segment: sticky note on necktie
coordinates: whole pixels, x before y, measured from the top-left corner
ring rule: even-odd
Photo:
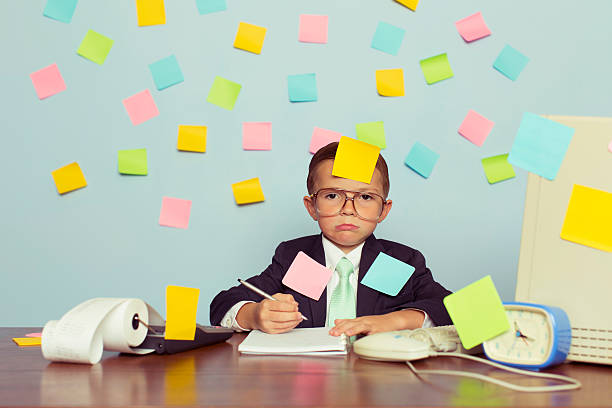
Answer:
[[[494,122],[486,118],[473,110],[469,110],[461,125],[458,130],[459,134],[478,146],[482,146],[482,145],[494,126]]]
[[[283,284],[296,291],[317,301],[319,300],[331,277],[333,271],[317,262],[300,250],[294,259],[282,280]]]
[[[570,241],[598,249],[603,251],[612,252],[612,193],[580,185],[574,185],[572,191],[561,232],[561,238]]]
[[[511,164],[507,160],[508,154],[499,155],[481,159],[487,180],[491,184],[510,179],[515,177],[515,173],[514,169]]]
[[[529,58],[524,55],[517,50],[507,44],[502,50],[496,59],[493,65],[494,68],[508,78],[512,80],[516,80],[529,61]]]
[[[218,76],[215,79],[207,97],[207,101],[228,110],[232,111],[241,90],[242,85]]]
[[[177,150],[196,152],[206,152],[207,132],[207,126],[197,126],[179,125],[178,128]]]
[[[357,139],[372,145],[377,146],[382,149],[386,147],[386,141],[383,121],[377,121],[373,122],[360,123],[355,125]]]
[[[147,154],[146,149],[134,149],[130,150],[118,150],[118,170],[120,174],[137,175],[147,175],[148,170],[147,163]]]
[[[419,142],[415,142],[405,160],[405,164],[424,178],[428,178],[431,174],[436,163],[439,157],[439,154],[430,149],[426,146]]]
[[[48,97],[65,90],[66,86],[62,77],[56,64],[53,64],[39,70],[29,75],[31,79],[38,97],[42,100]]]
[[[299,30],[298,41],[310,43],[327,43],[328,39],[328,15],[313,15],[301,14],[299,17]]]
[[[397,55],[405,34],[405,30],[399,27],[383,22],[379,22],[371,43],[371,47],[392,55]]]
[[[312,135],[309,149],[310,153],[315,153],[321,148],[332,142],[339,142],[342,135],[341,133],[326,129],[315,127]]]
[[[57,190],[59,194],[63,194],[83,187],[88,186],[81,168],[76,161],[70,164],[53,171],[52,176],[56,185]]]
[[[382,96],[405,96],[404,83],[404,74],[402,69],[390,69],[388,70],[376,70],[376,84],[378,93]]]
[[[66,23],[70,23],[74,13],[78,0],[47,0],[47,2],[43,14],[44,16]]]
[[[511,328],[501,300],[490,276],[488,275],[483,278],[444,298],[444,304],[456,328],[464,348],[470,349],[489,339],[501,334]]]
[[[205,14],[216,12],[223,11],[227,9],[226,0],[196,0],[196,4],[200,15]]]
[[[159,115],[158,109],[149,90],[147,89],[129,97],[123,100],[123,104],[133,125],[138,125]]]
[[[253,53],[260,54],[262,49],[266,33],[267,28],[243,22],[240,22],[233,46]]]
[[[271,122],[243,122],[243,150],[271,150],[272,146],[272,135]]]
[[[12,338],[12,339],[17,345],[21,347],[26,346],[41,346],[41,338],[39,337],[26,337],[24,338]]]
[[[357,140],[342,135],[337,149],[332,170],[332,175],[363,182],[369,184],[373,175],[380,151],[379,147]]]
[[[471,42],[488,36],[492,33],[487,26],[482,16],[481,11],[476,13],[458,21],[455,24],[458,31],[461,36],[466,42]]]
[[[316,82],[316,75],[312,73],[305,74],[289,75],[288,78],[288,86],[289,100],[292,102],[304,102],[317,101],[318,97]]]
[[[453,73],[448,60],[446,52],[420,61],[420,65],[426,80],[427,84],[431,84],[453,77]]]
[[[188,227],[192,202],[188,200],[170,197],[163,197],[159,220],[159,225],[170,227],[185,229]]]
[[[159,25],[166,23],[165,9],[164,4],[164,0],[136,0],[137,13],[138,21],[138,26],[142,26]]]
[[[241,182],[235,183],[231,185],[235,200],[238,205],[253,203],[257,202],[261,202],[265,200],[263,193],[260,183],[259,178],[253,178]]]
[[[394,0],[397,2],[412,10],[412,11],[416,11],[416,8],[419,2],[419,0]]]
[[[166,328],[164,338],[170,340],[193,340],[195,337],[198,299],[200,290],[196,288],[192,288],[169,285],[166,289]]]
[[[373,289],[391,296],[396,296],[411,276],[415,269],[413,266],[396,259],[384,253],[380,252],[360,283]]]
[[[111,39],[93,30],[89,30],[82,41],[76,53],[102,66],[113,45],[114,41]]]
[[[172,55],[157,61],[149,65],[149,68],[153,77],[157,90],[162,90],[173,85],[183,82],[184,78],[176,57]]]

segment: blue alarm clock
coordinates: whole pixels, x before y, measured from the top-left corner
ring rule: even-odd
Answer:
[[[516,302],[505,302],[504,306],[510,325],[510,330],[488,340],[483,343],[484,352],[489,359],[506,365],[522,368],[537,370],[561,363],[566,359],[571,343],[571,328],[568,316],[561,308],[532,303]]]

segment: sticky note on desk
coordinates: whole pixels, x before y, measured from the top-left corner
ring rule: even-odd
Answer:
[[[481,161],[484,169],[487,180],[491,184],[510,179],[515,177],[515,173],[514,169],[511,164],[507,160],[508,154],[503,154],[499,155],[481,159]]]
[[[259,179],[260,178],[254,178],[246,180],[231,185],[235,200],[238,205],[260,202],[264,201],[264,196]]]
[[[66,85],[56,64],[52,64],[29,75],[33,84],[37,95],[41,100],[65,90],[66,89]]]
[[[13,341],[19,346],[40,346],[41,344],[41,338],[39,337],[27,337],[23,338],[12,338]]]
[[[612,253],[612,193],[580,185],[574,185],[572,191],[569,202],[560,236],[563,239]]]
[[[493,67],[494,68],[508,78],[514,81],[516,80],[529,61],[529,58],[524,55],[520,52],[509,45],[506,45],[502,50],[494,62]]]
[[[288,287],[296,291],[317,301],[320,299],[322,293],[326,287],[332,275],[333,271],[320,264],[301,251],[299,251],[283,278],[282,283]]]
[[[207,97],[207,101],[228,110],[232,111],[241,89],[241,85],[224,78],[217,76],[215,79]]]
[[[77,54],[82,56],[102,66],[113,45],[114,41],[107,37],[90,29],[86,34],[77,51]]]
[[[371,43],[371,47],[392,55],[397,55],[405,34],[405,30],[399,27],[381,21],[379,22]]]
[[[148,170],[147,163],[147,154],[146,149],[134,149],[130,150],[118,150],[118,170],[120,174],[135,175],[147,175]]]
[[[243,22],[240,22],[234,41],[234,47],[248,51],[256,54],[260,54],[262,49],[267,29],[263,27]]]
[[[70,23],[74,13],[78,0],[47,0],[43,13],[44,16],[66,23]]]
[[[448,60],[447,54],[443,53],[420,61],[420,65],[426,80],[427,84],[431,84],[450,78],[454,75]]]
[[[386,141],[383,121],[376,121],[372,122],[368,122],[356,124],[355,128],[356,132],[357,140],[359,140],[378,147],[382,149],[386,147]]]
[[[138,26],[142,26],[159,25],[166,23],[165,9],[164,4],[164,0],[136,0],[137,15],[138,21]]]
[[[482,38],[490,35],[491,33],[484,20],[480,11],[476,13],[458,21],[455,24],[458,31],[462,38],[467,42],[471,42]]]
[[[363,182],[369,184],[371,180],[380,151],[380,147],[344,136],[342,136],[338,146],[332,170],[332,175]]]
[[[81,168],[76,161],[67,165],[53,171],[52,174],[58,193],[62,194],[88,186]]]
[[[380,252],[360,283],[373,289],[391,296],[396,296],[415,270],[413,266],[398,260],[384,253]]]
[[[200,290],[196,288],[192,288],[169,285],[166,289],[166,326],[164,338],[170,340],[193,340],[195,336],[197,312],[198,301]]]
[[[470,349],[489,339],[501,334],[511,328],[501,300],[490,276],[488,275],[483,278],[444,298],[443,302],[456,328],[464,348]]]

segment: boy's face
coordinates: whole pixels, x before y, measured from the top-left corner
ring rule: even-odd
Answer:
[[[304,199],[304,204],[311,217],[318,223],[322,233],[342,250],[347,253],[363,242],[375,229],[377,225],[385,219],[391,208],[392,204],[391,200],[387,200],[383,207],[380,217],[376,220],[366,220],[358,216],[352,201],[348,199],[338,214],[329,216],[321,216],[316,209],[315,199],[307,195]],[[384,197],[382,182],[382,176],[379,171],[375,170],[370,184],[358,181],[332,176],[333,160],[324,160],[315,168],[314,187],[314,193],[324,188],[331,188],[349,191],[374,193]]]

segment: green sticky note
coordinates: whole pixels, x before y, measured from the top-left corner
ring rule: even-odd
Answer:
[[[427,83],[431,84],[453,77],[454,75],[450,66],[446,53],[438,55],[420,61],[421,68],[424,74]]]
[[[503,154],[482,159],[482,163],[488,182],[492,184],[509,179],[514,178],[515,176],[514,168],[512,166],[507,160],[509,154]]]
[[[241,90],[241,85],[221,77],[217,76],[208,94],[207,101],[228,110],[233,110],[234,105]]]
[[[147,156],[146,149],[136,149],[132,150],[118,150],[118,170],[120,174],[139,175],[147,175]]]
[[[113,40],[105,36],[90,29],[85,36],[80,45],[77,51],[78,54],[100,65],[103,64],[114,42]]]
[[[378,121],[374,122],[369,122],[356,124],[356,135],[358,140],[377,146],[381,148],[386,148],[386,142],[383,121]]]
[[[464,348],[470,349],[489,339],[498,336],[511,328],[501,300],[490,276],[488,275],[483,278],[444,298],[443,302],[455,326]]]

